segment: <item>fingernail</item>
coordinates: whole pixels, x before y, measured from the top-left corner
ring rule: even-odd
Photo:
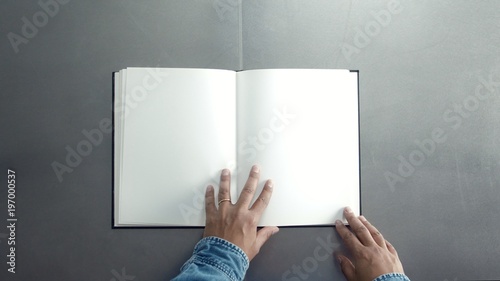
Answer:
[[[213,186],[209,185],[210,186],[207,186],[206,192],[211,192],[213,190]]]
[[[229,170],[227,169],[223,169],[222,171],[222,175],[225,176],[229,175]]]
[[[340,220],[336,220],[335,223],[337,226],[342,225],[342,222]]]
[[[340,264],[341,264],[343,260],[341,256],[337,256],[337,259]]]
[[[268,180],[267,185],[269,189],[272,189],[274,185],[274,184],[272,180]]]
[[[346,213],[353,213],[352,209],[350,207],[346,207],[345,210]]]
[[[252,167],[252,172],[259,173],[260,171],[260,170],[259,166],[255,165],[253,166]]]
[[[358,217],[360,218],[359,219],[362,221],[367,221],[365,217],[362,215]]]

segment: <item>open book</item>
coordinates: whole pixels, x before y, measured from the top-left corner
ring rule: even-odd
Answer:
[[[228,168],[232,171],[231,189],[232,201],[236,201],[254,163],[261,166],[261,180],[255,198],[260,192],[266,179],[273,179],[274,185],[272,198],[259,224],[280,226],[333,224],[336,219],[342,219],[342,208],[349,205],[356,213],[360,213],[359,141],[358,110],[358,72],[346,70],[316,69],[272,69],[239,71],[204,69],[152,68],[128,68],[114,74],[114,226],[205,226],[204,194],[207,185],[212,183],[217,194],[221,169]]]

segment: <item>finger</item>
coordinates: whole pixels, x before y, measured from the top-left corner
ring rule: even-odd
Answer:
[[[372,245],[375,242],[367,228],[352,211],[348,206],[344,210],[344,214],[353,232],[362,244],[366,246]]]
[[[265,184],[263,189],[259,196],[250,209],[250,210],[255,211],[255,212],[258,216],[258,220],[268,205],[273,191],[273,184],[272,180],[268,180]]]
[[[341,237],[343,241],[346,246],[352,253],[356,253],[360,252],[362,247],[364,247],[358,239],[355,234],[350,231],[340,220],[335,221],[335,226],[336,230]]]
[[[356,280],[355,272],[355,268],[352,262],[346,257],[342,255],[338,255],[337,258],[339,260],[341,269],[344,275],[348,281],[352,281]]]
[[[209,185],[206,190],[205,197],[205,201],[206,219],[205,226],[206,226],[204,230],[203,237],[211,236],[211,232],[210,231],[213,227],[215,224],[217,213],[217,209],[215,203],[215,199],[214,190],[213,186]]]
[[[219,189],[218,197],[217,202],[220,202],[220,200],[225,199],[231,199],[230,192],[230,182],[231,178],[230,173],[228,169],[223,169],[221,173]],[[231,205],[231,201],[222,201],[218,206],[219,208]]]
[[[371,224],[364,216],[360,216],[359,218],[361,221],[363,223],[370,233],[374,241],[380,246],[384,248],[388,248],[386,246],[386,242],[382,234],[378,231],[376,227]]]
[[[266,226],[258,231],[257,234],[255,242],[255,249],[257,253],[263,245],[268,241],[270,237],[278,232],[279,232],[279,228],[275,226]]]
[[[210,216],[215,214],[217,210],[215,203],[214,189],[213,186],[209,185],[206,190],[205,199],[205,204],[207,223],[208,221],[208,219]]]
[[[237,202],[236,205],[243,208],[248,209],[249,205],[254,197],[255,191],[257,187],[260,175],[260,169],[257,165],[253,165],[251,169],[249,176],[245,184]]]

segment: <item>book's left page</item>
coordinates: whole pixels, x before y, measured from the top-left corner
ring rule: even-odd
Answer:
[[[221,167],[234,165],[236,158],[235,72],[227,70],[194,69],[146,68],[126,68],[115,75],[115,158],[114,217],[116,226],[204,226],[205,222],[204,197],[206,185],[211,184],[217,187]]]

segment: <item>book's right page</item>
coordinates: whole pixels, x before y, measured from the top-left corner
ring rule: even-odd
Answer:
[[[255,163],[261,165],[261,176],[257,195],[261,191],[264,181],[270,178],[274,181],[273,195],[258,225],[313,225],[332,224],[337,219],[343,219],[342,208],[349,205],[358,215],[360,211],[358,92],[358,73],[347,70],[307,69],[272,69],[242,71],[237,74],[237,130],[238,188],[242,188],[251,166]]]

